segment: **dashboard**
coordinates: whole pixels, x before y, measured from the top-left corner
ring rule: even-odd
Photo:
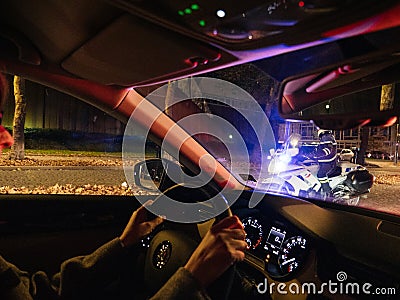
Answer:
[[[377,218],[363,214],[361,210],[352,207],[337,209],[335,205],[318,206],[301,200],[269,195],[254,208],[248,208],[248,200],[249,194],[232,205],[232,213],[238,216],[245,227],[247,247],[245,261],[238,266],[239,274],[252,284],[257,293],[261,293],[259,289],[265,287],[261,283],[268,282],[272,298],[281,294],[273,287],[281,285],[290,290],[291,284],[303,287],[310,283],[320,288],[322,295],[328,299],[336,299],[334,294],[324,288],[328,282],[342,283],[342,274],[346,277],[344,284],[363,286],[366,282],[376,289],[396,290],[400,288],[397,265],[398,257],[390,256],[392,247],[385,247],[380,240],[387,239],[387,244],[393,244],[400,241],[389,236],[388,231],[384,233],[379,230],[382,222],[390,224]],[[349,299],[359,299],[356,295],[348,294]],[[350,224],[355,229],[348,230]],[[379,265],[374,263],[379,259]],[[389,265],[396,261],[392,267]],[[373,262],[370,257],[375,257]],[[383,299],[393,299],[389,297]]]
[[[266,272],[270,277],[282,280],[286,279],[301,269],[312,246],[311,239],[284,219],[276,215],[272,217],[267,217],[257,210],[242,209],[234,212],[241,220],[244,226],[246,233],[246,240],[248,247],[245,258],[253,264],[257,265],[260,270]]]
[[[399,236],[394,236],[395,223],[390,223],[374,216],[363,214],[361,209],[325,203],[321,206],[299,199],[267,194],[255,207],[249,208],[249,198],[254,195],[254,191],[244,191],[239,198],[231,206],[232,214],[238,216],[242,222],[246,233],[247,246],[245,260],[235,265],[235,282],[233,292],[236,297],[239,293],[265,297],[269,295],[273,298],[289,292],[303,300],[303,288],[315,288],[315,290],[306,290],[305,295],[326,297],[323,299],[336,299],[336,294],[327,288],[328,283],[340,284],[344,287],[353,286],[361,287],[367,285],[377,290],[382,289],[393,292],[400,288],[398,270],[398,252],[392,249],[399,249],[396,243],[400,243]],[[200,234],[200,227],[170,222],[164,225],[166,230],[152,233],[155,237],[150,236],[146,241],[142,241],[145,248],[149,248],[148,253],[156,253],[165,245],[177,249],[174,253],[188,257],[196,246],[195,234]],[[347,299],[359,299],[357,294],[350,294]],[[254,297],[240,297],[245,299]],[[394,246],[387,247],[389,243]]]

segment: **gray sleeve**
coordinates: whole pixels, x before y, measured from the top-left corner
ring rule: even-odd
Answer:
[[[107,286],[119,278],[120,271],[126,262],[127,250],[123,248],[118,237],[102,246],[89,255],[76,257],[69,259],[62,263],[60,273],[56,274],[51,281],[44,272],[38,271],[31,276],[26,272],[20,270],[14,265],[8,262],[0,256],[0,299],[21,300],[28,300],[32,299],[32,295],[40,299],[55,299],[61,296],[66,299],[86,299],[90,298],[97,293],[101,293]]]
[[[8,262],[0,255],[0,299],[19,300],[28,300],[32,299],[30,292],[30,282],[28,273],[20,270],[14,265]]]
[[[117,278],[118,278],[120,270],[124,264],[127,253],[126,249],[123,248],[118,238],[117,238],[102,246],[91,254],[84,256],[80,256],[72,258],[62,263],[61,268],[61,272],[55,276],[53,283],[54,284],[58,285],[59,293],[61,296],[69,298],[79,296],[75,293],[89,293],[100,290]]]
[[[185,269],[186,268],[181,267],[164,285],[150,300],[176,300],[181,299],[185,300],[189,299],[194,300],[209,300],[211,299],[190,272]]]

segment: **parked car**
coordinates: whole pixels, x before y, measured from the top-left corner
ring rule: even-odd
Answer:
[[[369,154],[369,158],[378,159],[387,160],[391,160],[393,159],[393,155],[390,155],[389,153],[381,151],[371,151]]]
[[[339,153],[339,159],[342,160],[350,161],[352,160],[354,156],[354,152],[350,149],[342,149]]]
[[[400,283],[400,213],[397,196],[392,200],[387,196],[392,185],[380,184],[372,187],[357,207],[340,204],[322,193],[301,192],[299,197],[289,196],[290,184],[280,183],[278,187],[265,184],[270,176],[268,155],[275,151],[280,133],[284,135],[299,129],[299,122],[310,122],[320,128],[336,130],[356,128],[360,126],[390,126],[398,121],[398,97],[381,110],[381,85],[398,84],[400,77],[400,1],[313,1],[196,1],[94,1],[88,0],[56,1],[3,0],[0,4],[0,72],[15,75],[67,94],[94,106],[124,122],[126,127],[121,156],[124,166],[103,167],[101,177],[89,188],[99,193],[84,194],[93,177],[93,166],[80,166],[79,176],[87,176],[85,183],[68,193],[71,182],[65,181],[72,169],[63,166],[49,167],[50,172],[61,172],[56,188],[48,189],[45,194],[34,193],[29,180],[44,181],[43,166],[23,169],[17,165],[0,169],[5,179],[14,178],[24,181],[19,187],[9,189],[0,196],[0,254],[23,270],[56,273],[65,258],[87,254],[120,234],[134,209],[150,198],[167,206],[156,212],[170,220],[142,241],[144,245],[123,262],[126,273],[118,274],[107,288],[123,285],[114,295],[127,298],[150,297],[186,260],[192,246],[199,243],[203,229],[211,226],[206,220],[219,219],[231,212],[240,218],[246,231],[248,247],[244,261],[227,270],[208,292],[215,299],[289,298],[360,299],[381,294],[384,299],[398,299]],[[136,193],[123,196],[111,195],[117,187],[112,181],[115,169],[123,175],[124,188],[129,185]],[[29,97],[45,97],[49,89],[35,95],[27,95],[27,108],[42,114],[44,107],[29,107]],[[145,140],[150,140],[159,147],[148,154]],[[78,117],[74,110],[59,123]],[[195,208],[190,220],[186,219],[188,206]],[[135,258],[143,268],[129,268]],[[99,279],[110,274],[110,270],[102,270]],[[282,163],[287,163],[292,157],[282,157]],[[100,181],[108,188],[97,188]],[[172,206],[168,196],[177,201]]]

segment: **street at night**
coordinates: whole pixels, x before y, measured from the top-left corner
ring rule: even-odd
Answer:
[[[46,157],[34,156],[18,165],[1,166],[0,171],[0,175],[4,173],[4,176],[0,176],[0,193],[8,193],[12,194],[25,193],[48,193],[50,192],[80,194],[102,194],[125,195],[142,195],[147,192],[137,187],[129,190],[125,181],[125,177],[122,165],[122,160],[119,158],[102,158],[96,159],[85,157],[68,157],[61,160],[57,156],[58,164],[63,161],[64,163],[60,165],[52,165],[54,157]],[[398,196],[400,193],[400,165],[395,165],[392,161],[376,160],[368,160],[368,169],[375,177],[375,181],[369,193],[363,195],[358,206],[400,215],[400,204]],[[33,165],[40,164],[36,167]]]
[[[391,161],[371,160],[370,164],[376,165],[376,167],[368,167],[369,171],[376,177],[375,182],[369,193],[363,196],[360,202],[360,206],[388,212],[394,214],[400,215],[400,204],[399,200],[400,188],[400,164],[396,165]]]

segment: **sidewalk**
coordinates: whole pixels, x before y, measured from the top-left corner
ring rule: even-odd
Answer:
[[[398,168],[400,171],[400,161],[396,164],[392,161],[386,160],[370,159],[366,159],[366,162],[372,165],[376,165],[380,168]]]
[[[375,160],[367,160],[368,163],[375,166],[367,166],[367,168],[372,174],[376,176],[379,175],[400,176],[400,161],[396,166],[393,161],[377,160],[373,159]]]
[[[107,167],[122,168],[123,163],[121,157],[113,156],[71,156],[49,155],[27,155],[24,160],[15,160],[17,161],[10,160],[4,157],[0,159],[0,169],[4,170],[11,169],[25,169],[50,168],[48,169],[57,168],[82,168],[87,169],[101,167]]]

